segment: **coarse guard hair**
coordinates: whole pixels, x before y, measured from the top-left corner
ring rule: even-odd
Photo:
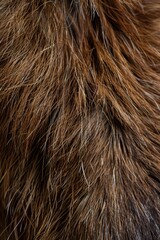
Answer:
[[[0,7],[0,185],[0,240],[160,240],[160,235],[160,1],[124,0],[0,0]]]

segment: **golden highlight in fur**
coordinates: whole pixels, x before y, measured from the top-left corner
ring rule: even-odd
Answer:
[[[0,0],[0,37],[1,41],[0,50],[0,240],[6,240],[156,240],[160,239],[160,82],[160,3],[151,1],[132,0]]]

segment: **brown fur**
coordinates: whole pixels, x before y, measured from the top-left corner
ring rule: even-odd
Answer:
[[[0,87],[0,187],[0,219],[1,227],[0,239],[5,240],[64,240],[160,240],[160,103],[160,3],[145,3],[140,0],[32,0],[1,0],[0,5],[1,68]]]

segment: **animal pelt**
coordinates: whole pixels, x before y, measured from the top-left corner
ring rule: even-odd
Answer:
[[[0,240],[7,240],[154,240],[160,239],[160,61],[160,4],[147,1],[135,0],[18,0],[1,0],[0,9],[0,127]]]

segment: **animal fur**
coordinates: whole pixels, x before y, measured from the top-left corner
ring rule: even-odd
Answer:
[[[160,3],[154,3],[150,1],[143,2],[139,0],[71,0],[0,0],[0,36],[1,40],[0,53],[0,191],[0,240],[138,240],[160,240],[160,82]]]

